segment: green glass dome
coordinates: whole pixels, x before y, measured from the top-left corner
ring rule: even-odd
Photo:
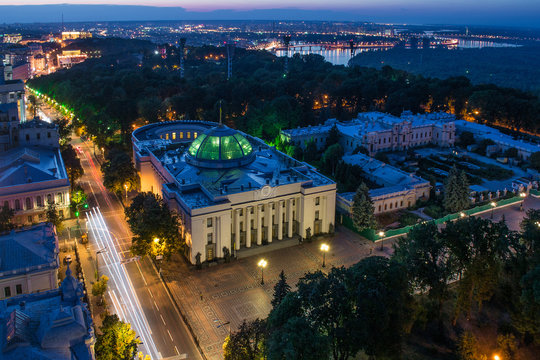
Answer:
[[[226,168],[242,166],[252,161],[254,157],[252,145],[245,137],[236,131],[227,127],[221,125],[210,129],[196,138],[190,146],[187,152],[186,160],[190,163],[197,166],[212,168]]]

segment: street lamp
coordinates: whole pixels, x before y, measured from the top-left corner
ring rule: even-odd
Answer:
[[[127,206],[128,194],[127,195],[128,188],[128,184],[126,183],[124,184],[126,199],[126,204]]]
[[[323,259],[322,266],[324,269],[325,265],[325,256],[326,252],[330,251],[329,250],[329,246],[328,245],[323,243],[323,245],[322,243],[320,249],[323,253]]]
[[[501,359],[499,355],[494,355],[493,359],[496,360],[500,360]]]
[[[378,235],[381,240],[381,246],[380,250],[382,251],[384,248],[383,244],[384,240],[385,233],[383,231],[379,231],[378,234]]]
[[[267,265],[267,261],[265,259],[261,259],[258,263],[258,265],[261,269],[261,285],[264,285],[264,269]]]
[[[460,217],[463,218],[467,215],[463,212],[460,212]]]
[[[492,208],[491,215],[491,219],[493,219],[494,212],[494,208],[498,205],[496,203],[492,201],[490,204]]]

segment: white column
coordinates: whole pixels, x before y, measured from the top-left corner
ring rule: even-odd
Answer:
[[[236,209],[235,212],[235,250],[239,250],[240,248],[240,233],[241,235],[240,226],[240,209]]]
[[[251,210],[254,208],[250,206],[251,207],[246,208],[246,247],[249,248],[251,247]]]
[[[261,245],[262,243],[262,213],[263,205],[261,204],[260,203],[257,207],[257,245]]]
[[[278,203],[278,209],[277,213],[278,221],[278,231],[277,238],[278,240],[282,240],[283,238],[283,210],[284,200],[280,200]]]
[[[290,239],[293,235],[293,220],[294,222],[293,215],[293,199],[291,198],[292,199],[288,199],[288,236]]]
[[[266,216],[268,218],[267,237],[268,243],[271,243],[272,241],[272,231],[273,227],[272,212],[272,203],[268,203],[267,205],[267,209]]]

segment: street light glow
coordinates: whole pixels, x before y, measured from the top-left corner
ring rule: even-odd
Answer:
[[[500,360],[501,359],[499,355],[494,355],[493,359],[494,357],[494,360]]]
[[[384,237],[385,233],[383,231],[379,231],[378,233],[379,237]]]
[[[460,217],[462,218],[466,216],[467,215],[463,212],[460,212]]]
[[[258,266],[262,268],[265,268],[267,265],[267,261],[265,259],[261,259],[258,263]]]
[[[329,250],[329,246],[326,244],[321,244],[321,246],[320,250],[324,252],[328,252]]]
[[[490,204],[492,207],[496,207],[497,204],[496,203],[492,201]]]

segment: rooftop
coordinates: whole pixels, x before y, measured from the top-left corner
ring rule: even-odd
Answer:
[[[61,179],[67,181],[68,177],[61,157],[59,149],[53,149],[45,147],[36,146],[32,147],[18,147],[0,154],[0,193],[2,193],[2,188],[6,188],[12,186],[50,181]]]
[[[261,140],[224,126],[216,127],[216,123],[202,122],[179,121],[163,123],[161,127],[177,131],[184,126],[194,125],[200,127],[202,135],[198,136],[188,148],[187,142],[181,143],[159,138],[162,131],[156,124],[152,124],[149,129],[140,128],[138,133],[134,133],[134,147],[140,156],[153,155],[162,165],[175,181],[171,183],[165,184],[165,188],[176,195],[190,208],[200,208],[226,202],[230,194],[261,190],[265,186],[272,187],[296,183],[304,187],[331,185],[333,181],[318,173],[315,169],[284,154],[267,145]],[[229,154],[233,159],[226,159]]]
[[[42,223],[31,227],[16,230],[0,235],[0,277],[4,278],[23,274],[39,270],[53,269],[59,267],[58,258],[58,240],[53,224]]]

